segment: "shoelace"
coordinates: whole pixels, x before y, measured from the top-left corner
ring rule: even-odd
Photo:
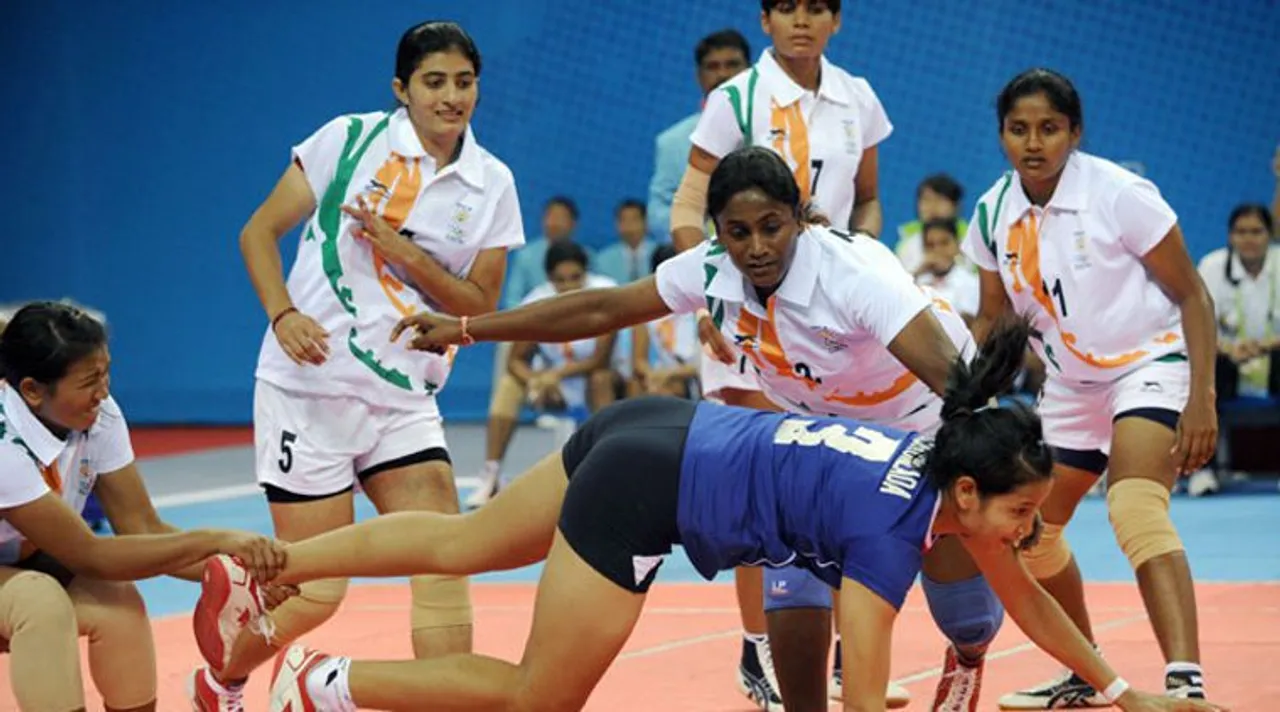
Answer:
[[[949,688],[947,698],[943,701],[942,706],[937,712],[966,712],[976,676],[976,671],[969,668],[960,667],[946,675],[953,682]]]
[[[756,645],[756,650],[758,661],[760,664],[765,683],[768,687],[770,696],[780,702],[780,695],[775,682],[776,675],[773,665],[771,646],[767,644],[761,645]]]

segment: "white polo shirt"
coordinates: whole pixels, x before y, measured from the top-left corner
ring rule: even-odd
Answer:
[[[1163,240],[1178,220],[1153,183],[1105,159],[1077,151],[1068,160],[1054,194],[1045,208],[1031,205],[1014,173],[1006,174],[981,197],[961,250],[982,270],[998,272],[1016,313],[1032,313],[1037,334],[1031,343],[1054,377],[1075,382],[1111,382],[1142,364],[1185,350],[1179,310],[1147,272],[1140,259]]]
[[[351,235],[354,220],[339,210],[343,204],[353,205],[360,194],[386,220],[457,277],[465,279],[481,249],[518,247],[525,241],[514,179],[508,167],[480,146],[468,127],[459,158],[437,174],[435,161],[425,151],[404,109],[393,112],[338,116],[292,150],[316,197],[317,209],[305,225],[297,256],[286,285],[299,311],[317,320],[330,334],[330,357],[322,366],[297,366],[286,356],[268,327],[259,357],[257,378],[297,393],[358,398],[377,405],[402,410],[434,409],[433,397],[445,384],[456,349],[443,356],[415,351],[389,341],[390,330],[401,317],[423,310],[440,309],[374,254],[369,244]]]
[[[937,397],[886,348],[914,316],[932,306],[962,354],[974,350],[960,317],[943,305],[934,305],[925,291],[915,285],[892,252],[877,240],[815,226],[798,235],[791,264],[776,292],[761,305],[745,276],[735,267],[722,244],[707,242],[662,263],[655,277],[663,301],[676,313],[689,313],[706,306],[724,335],[755,366],[762,392],[778,405],[793,411],[893,422],[917,410]]]
[[[1224,248],[1211,252],[1201,260],[1198,270],[1215,303],[1220,339],[1232,342],[1243,339],[1264,340],[1280,336],[1280,246],[1270,246],[1262,268],[1256,277],[1249,274],[1237,255],[1233,254],[1231,274],[1235,284],[1227,278],[1226,269],[1228,249]]]
[[[878,98],[868,82],[821,58],[821,84],[815,93],[795,83],[777,63],[770,48],[765,50],[753,68],[737,75],[709,94],[691,142],[719,159],[745,145],[767,146],[783,157],[791,168],[805,199],[811,199],[837,229],[847,227],[856,201],[854,181],[864,151],[889,137],[893,128]]]
[[[31,503],[53,490],[77,514],[81,513],[99,475],[115,472],[132,463],[134,459],[127,423],[117,403],[109,397],[101,403],[98,418],[87,432],[72,432],[65,441],[54,435],[34,415],[16,390],[0,383],[0,510],[18,507]],[[12,564],[33,553],[33,549],[16,529],[6,522],[0,521],[0,564]]]
[[[691,364],[699,363],[702,351],[698,336],[697,318],[690,314],[670,314],[660,319],[646,323],[643,327],[647,330],[650,346],[648,358],[651,366],[658,369],[668,369]]]

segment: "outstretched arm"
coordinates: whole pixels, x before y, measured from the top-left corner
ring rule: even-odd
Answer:
[[[846,576],[842,581],[839,599],[839,615],[843,665],[845,671],[843,705],[845,712],[881,711],[885,709],[885,696],[889,680],[892,630],[898,611],[883,598],[862,584]]]

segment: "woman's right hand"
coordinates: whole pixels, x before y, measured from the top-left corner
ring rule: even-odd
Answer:
[[[735,362],[735,355],[709,313],[700,309],[697,313],[697,327],[699,339],[703,346],[704,352],[724,364],[732,366]]]
[[[271,537],[253,533],[237,531],[218,531],[217,552],[236,558],[261,585],[273,581],[284,569],[287,557],[286,544]]]
[[[1202,700],[1195,700],[1172,698],[1161,695],[1154,695],[1131,689],[1118,698],[1115,705],[1126,712],[1228,712],[1228,708]]]
[[[283,351],[298,365],[309,363],[320,366],[326,360],[330,350],[327,341],[329,335],[315,320],[294,308],[276,318],[272,328],[275,336]]]

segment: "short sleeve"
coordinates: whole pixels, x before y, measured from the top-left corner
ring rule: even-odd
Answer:
[[[711,242],[704,242],[695,248],[687,250],[662,263],[655,274],[656,285],[661,299],[676,314],[692,313],[705,306],[705,270],[704,265]]]
[[[882,598],[896,609],[901,608],[921,569],[923,555],[918,547],[892,535],[880,535],[860,537],[847,542],[842,563],[842,575],[864,586]]]
[[[990,244],[982,234],[980,223],[982,216],[979,212],[969,221],[965,236],[960,247],[961,253],[980,269],[990,272],[998,272],[998,262]]]
[[[292,157],[301,167],[318,203],[334,177],[339,159],[346,142],[350,118],[343,116],[330,121],[292,149]]]
[[[861,137],[863,150],[876,146],[891,135],[893,127],[882,104],[877,95],[866,80],[856,80],[862,83],[865,94],[861,119],[862,131]]]
[[[494,205],[493,222],[479,244],[482,249],[499,248],[513,249],[525,245],[525,237],[516,186],[510,176],[504,172],[505,180]]]
[[[0,509],[7,509],[26,505],[50,492],[34,459],[19,445],[10,440],[0,442]]]
[[[1120,230],[1120,240],[1129,251],[1139,256],[1144,256],[1164,239],[1177,222],[1177,215],[1161,195],[1157,187],[1148,180],[1138,180],[1122,188],[1116,198],[1113,208],[1114,221]]]
[[[92,448],[91,454],[95,471],[101,475],[117,471],[133,463],[135,458],[127,422],[117,402],[109,396],[101,405],[97,422],[90,431],[88,446]]]
[[[865,270],[855,279],[845,281],[845,303],[840,305],[851,318],[853,326],[869,332],[878,342],[887,347],[916,315],[930,306],[930,300],[916,284],[893,253],[881,243],[873,239],[858,237],[854,247],[863,255]]]
[[[744,145],[743,131],[726,89],[723,85],[712,92],[708,97],[701,115],[691,137],[691,143],[719,159]],[[748,102],[743,101],[744,108]]]

